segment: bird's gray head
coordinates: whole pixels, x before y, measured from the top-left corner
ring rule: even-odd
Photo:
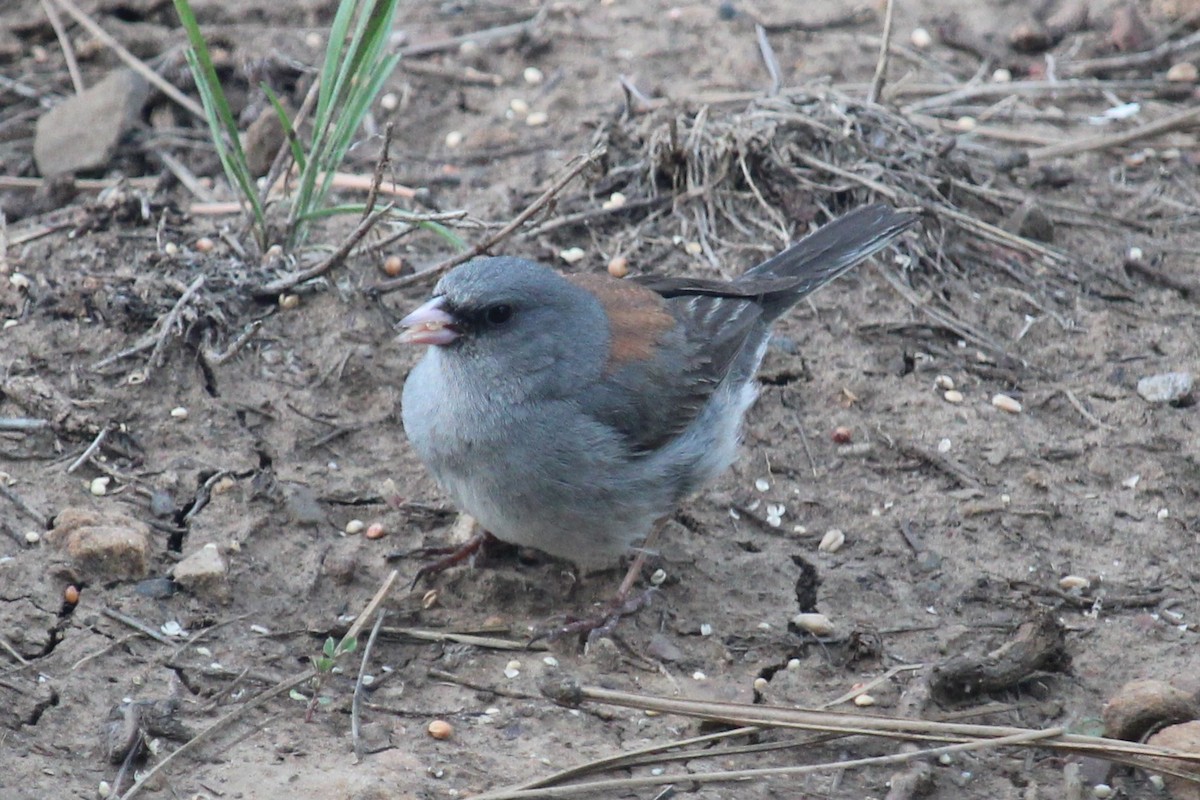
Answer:
[[[425,358],[437,358],[461,379],[481,384],[482,390],[514,389],[513,383],[551,395],[566,393],[600,374],[609,343],[608,326],[601,305],[592,295],[545,266],[514,257],[477,258],[447,273],[437,284],[433,298],[399,322],[406,330],[399,342],[433,345]]]

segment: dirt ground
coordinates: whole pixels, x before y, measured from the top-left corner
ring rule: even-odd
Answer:
[[[424,268],[452,254],[443,238],[420,232],[301,288],[293,308],[253,296],[267,277],[238,217],[188,214],[193,197],[162,168],[163,151],[221,182],[203,127],[156,96],[100,176],[160,179],[105,194],[0,183],[7,224],[0,309],[0,467],[0,798],[102,797],[102,784],[119,791],[203,730],[206,734],[138,789],[145,798],[452,798],[515,784],[600,758],[716,730],[684,717],[595,704],[566,709],[541,695],[544,677],[662,696],[817,707],[870,682],[871,706],[842,702],[835,709],[1100,734],[1103,704],[1128,680],[1155,678],[1200,690],[1200,419],[1191,398],[1151,404],[1136,391],[1141,377],[1200,369],[1200,146],[1188,129],[1000,170],[986,154],[1131,129],[1195,105],[1191,85],[1165,96],[1167,62],[1090,75],[1117,88],[1082,94],[1003,94],[915,111],[932,137],[973,158],[965,181],[998,193],[985,202],[928,181],[971,216],[1006,230],[1025,197],[1052,219],[1055,260],[955,233],[942,216],[788,315],[768,355],[739,463],[668,525],[655,567],[668,576],[650,606],[587,651],[574,638],[524,650],[531,625],[607,601],[620,573],[575,576],[569,566],[533,552],[501,552],[407,592],[419,560],[405,553],[451,540],[454,511],[409,450],[399,420],[400,388],[418,353],[394,344],[393,322],[428,294],[428,284],[373,297],[385,254]],[[552,182],[563,166],[604,137],[610,156],[497,250],[597,273],[621,255],[632,272],[737,273],[836,211],[887,198],[842,175],[814,183],[782,171],[767,202],[787,212],[786,226],[720,224],[662,180],[656,198],[635,196],[651,131],[670,132],[676,115],[725,126],[771,86],[751,16],[764,20],[784,86],[864,99],[876,65],[883,9],[833,2],[614,2],[402,4],[400,27],[410,54],[387,86],[397,106],[374,112],[375,131],[394,121],[391,173],[399,183],[428,189],[414,209],[462,210],[486,225],[505,224]],[[1146,773],[1034,748],[958,752],[918,770],[898,763],[713,784],[689,779],[713,771],[851,760],[900,752],[897,741],[852,736],[788,750],[733,751],[728,741],[678,761],[613,769],[592,779],[678,775],[673,791],[701,797],[1071,797],[1070,772],[1129,797],[1162,797]],[[886,101],[896,109],[1008,69],[1016,86],[1072,64],[1192,35],[1176,3],[1138,3],[1146,36],[1114,52],[1112,20],[1122,4],[1099,1],[1044,54],[1015,53],[1006,41],[1034,4],[897,3]],[[0,161],[6,178],[33,177],[33,127],[41,99],[72,93],[62,51],[39,2],[17,0],[0,12]],[[246,103],[246,63],[303,87],[292,64],[316,65],[333,2],[204,1],[195,10],[227,57],[229,86]],[[935,666],[991,653],[1044,612],[1059,626],[1053,657],[965,697],[929,696]],[[394,568],[400,573],[367,663],[358,759],[351,735],[351,700],[368,629],[319,688],[284,685],[358,616]],[[97,0],[79,5],[135,54],[150,61],[183,42],[170,2]],[[119,64],[112,52],[66,18],[88,86]],[[762,210],[736,170],[710,177],[709,190]],[[354,219],[324,226],[299,257],[312,261],[344,239]],[[221,562],[216,574],[186,585],[173,570],[198,553]],[[377,133],[354,152],[346,170],[370,175],[380,147]],[[798,611],[826,614],[834,631],[818,637],[788,625]],[[448,37],[525,22],[519,33],[445,47]],[[146,749],[120,777],[129,724],[145,732]],[[1136,99],[1140,115],[1101,127],[1086,119]],[[446,632],[482,633],[517,649],[445,640]],[[619,189],[629,194],[624,213],[594,214]],[[668,797],[645,785],[589,796]],[[383,537],[345,533],[354,519],[382,525]],[[98,556],[74,535],[119,541]],[[172,318],[170,311],[199,275],[206,283]],[[831,553],[817,547],[836,528],[846,541]],[[949,376],[962,402],[949,402],[936,377]],[[1020,414],[993,405],[998,393],[1020,401]],[[426,732],[435,719],[454,727],[442,741]],[[749,742],[783,742],[795,735],[768,731]],[[458,230],[472,244],[488,234],[482,225]],[[575,245],[585,257],[567,266],[559,253]],[[847,170],[887,183],[863,164]]]

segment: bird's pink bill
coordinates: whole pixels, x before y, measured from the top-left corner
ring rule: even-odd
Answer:
[[[456,324],[454,317],[444,309],[444,297],[435,297],[409,314],[400,321],[399,325],[406,329],[397,339],[398,342],[407,344],[446,345],[458,339],[461,333]]]

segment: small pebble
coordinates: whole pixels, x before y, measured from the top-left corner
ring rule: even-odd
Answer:
[[[446,147],[452,149],[460,147],[464,140],[464,135],[461,131],[453,130],[445,134],[444,142]]]
[[[952,389],[946,391],[943,396],[946,401],[952,404],[960,404],[964,402],[964,396],[960,391]]]
[[[1156,515],[1157,519],[1161,521],[1165,520],[1169,518],[1169,510],[1166,508],[1160,508]]]
[[[627,200],[626,196],[620,192],[613,192],[608,199],[602,205],[602,209],[617,209],[622,207],[626,204]]]
[[[1198,70],[1196,65],[1190,62],[1180,62],[1171,66],[1166,73],[1166,79],[1171,82],[1188,83],[1195,83],[1198,78]]]
[[[994,407],[1011,414],[1019,414],[1022,410],[1022,406],[1020,402],[1010,396],[1003,394],[995,394],[992,399],[991,402]]]
[[[179,248],[177,244],[173,242],[168,242],[164,244],[163,249],[164,254],[170,257],[176,256],[179,252]]]
[[[1148,778],[1148,782],[1152,785],[1155,790],[1161,792],[1165,790],[1165,780],[1161,775],[1155,774],[1151,774]]]
[[[610,275],[615,278],[625,278],[628,274],[628,259],[624,256],[615,256],[609,262],[607,266],[607,270]]]
[[[536,67],[531,66],[524,69],[523,74],[523,78],[526,83],[530,85],[540,85],[544,80],[544,75],[542,71]]]
[[[559,253],[559,257],[567,264],[575,264],[584,258],[586,254],[582,248],[578,247],[572,247],[563,250]]]
[[[685,252],[693,256],[699,256],[703,251],[703,247],[698,241],[689,241],[685,243],[684,248]]]
[[[1067,575],[1060,579],[1059,584],[1060,588],[1064,591],[1083,590],[1090,587],[1090,580],[1086,577],[1075,575]]]
[[[200,237],[194,244],[194,249],[200,253],[210,253],[215,247],[215,241],[208,237]]]
[[[797,658],[792,658],[787,662],[786,669],[790,671],[798,671],[801,666],[801,661]]]
[[[1143,249],[1137,246],[1131,246],[1127,252],[1127,259],[1132,262],[1141,262],[1144,258],[1144,253]]]
[[[925,49],[930,47],[933,42],[933,38],[930,32],[926,28],[919,27],[912,30],[910,36],[910,40],[913,46],[919,49]]]
[[[760,694],[764,694],[770,684],[765,678],[759,677],[754,680],[753,685],[754,691]]]
[[[390,277],[397,277],[403,272],[404,266],[404,261],[399,255],[389,255],[384,260],[382,267],[383,272]]]
[[[843,531],[835,528],[827,531],[818,544],[818,551],[826,553],[836,553],[844,544],[846,538]]]
[[[755,487],[757,491],[761,492],[765,492],[769,490],[770,484],[768,480],[764,478],[760,478],[755,480]]]
[[[318,49],[324,46],[324,41],[322,35],[314,31],[305,34],[304,41],[306,46],[312,49]]]
[[[92,495],[97,496],[102,496],[106,495],[111,478],[107,476],[102,476],[93,479],[89,484],[89,490]]]
[[[713,630],[711,624],[706,623],[702,623],[699,628],[700,635],[706,637],[711,635]]]
[[[24,534],[25,541],[29,544],[35,544],[39,542],[41,538],[40,532],[35,531],[29,531]]]
[[[355,535],[363,532],[366,527],[366,525],[364,521],[357,519],[353,519],[346,523],[344,530],[347,535]]]
[[[841,444],[846,444],[852,442],[852,432],[850,428],[845,426],[838,426],[832,431],[831,438],[834,443]]]
[[[1127,489],[1135,489],[1140,481],[1140,474],[1134,474],[1122,481],[1122,486]]]
[[[190,414],[185,407],[180,406],[174,408],[169,412],[171,417],[177,420],[186,420]]]
[[[955,384],[952,378],[947,375],[938,375],[935,379],[934,384],[936,388],[944,391],[953,390],[955,389]]]
[[[667,574],[663,569],[659,568],[651,575],[650,582],[652,586],[659,586],[663,584],[667,578]]]
[[[992,81],[995,83],[1010,83],[1013,77],[1011,71],[1005,68],[995,69],[992,75]]]
[[[1107,784],[1100,783],[1093,786],[1092,791],[1093,796],[1101,800],[1105,800],[1113,795],[1113,789]]]
[[[703,671],[697,670],[692,674],[692,678],[697,681],[702,681],[707,679],[707,675]]]
[[[790,622],[798,628],[816,636],[826,636],[832,634],[835,629],[832,622],[826,615],[818,613],[800,613],[793,616]]]
[[[440,595],[437,589],[428,590],[423,596],[421,603],[423,609],[428,610],[436,606]]]
[[[940,765],[947,766],[953,763],[953,756],[949,753],[944,753],[939,756],[938,760]]]
[[[10,285],[19,291],[27,291],[31,285],[30,279],[22,273],[13,273],[9,278]]]
[[[856,696],[853,701],[855,706],[862,707],[868,707],[876,704],[875,698],[869,694],[864,693]]]
[[[373,523],[366,529],[365,538],[373,540],[379,539],[385,536],[386,532],[383,525],[380,523]]]
[[[80,591],[75,585],[68,585],[64,591],[64,600],[66,604],[73,606],[78,604],[80,597]]]
[[[101,780],[97,787],[97,796],[102,800],[110,796],[112,792],[111,786],[108,781]]]
[[[279,296],[278,303],[281,309],[290,310],[297,308],[300,303],[300,299],[298,295],[290,293],[286,293]]]
[[[955,121],[954,125],[954,129],[959,132],[965,133],[973,131],[977,126],[977,122],[975,118],[970,116],[962,116]]]
[[[1191,394],[1194,384],[1194,376],[1189,372],[1171,372],[1140,378],[1137,384],[1137,393],[1147,402],[1157,404],[1181,402]]]
[[[516,115],[523,117],[529,114],[530,110],[528,102],[521,98],[513,98],[510,102],[509,107],[512,112]]]
[[[530,112],[525,121],[527,126],[532,127],[539,127],[548,123],[548,113],[541,111]]]
[[[559,666],[559,661],[553,656],[544,656],[542,660],[545,665],[553,668]]]
[[[399,98],[397,94],[393,92],[384,93],[380,98],[380,105],[383,110],[388,111],[393,111],[397,109],[399,105]]]
[[[943,438],[938,443],[937,448],[937,452],[943,454],[947,453],[951,450],[952,446],[951,440],[947,438]]]
[[[428,726],[428,734],[433,738],[439,740],[447,740],[453,735],[453,726],[448,722],[440,719],[431,721]]]

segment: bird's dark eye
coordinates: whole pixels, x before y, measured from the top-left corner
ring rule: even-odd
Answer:
[[[506,304],[499,304],[488,308],[485,313],[485,317],[488,323],[494,325],[500,325],[506,322],[511,318],[513,311],[512,307]]]

